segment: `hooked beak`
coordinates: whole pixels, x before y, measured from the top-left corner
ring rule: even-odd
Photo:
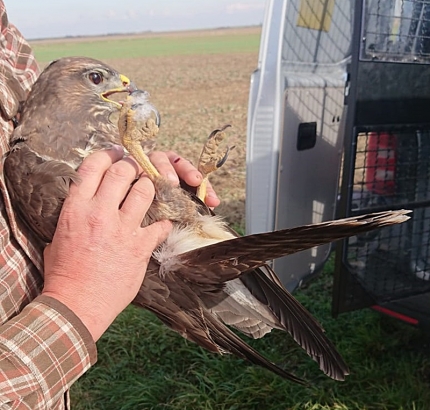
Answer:
[[[101,98],[105,101],[113,104],[117,106],[117,108],[121,109],[122,105],[122,103],[113,100],[109,98],[113,94],[126,92],[126,93],[130,94],[138,88],[125,76],[121,74],[120,75],[120,81],[122,82],[122,86],[107,91],[101,94]]]

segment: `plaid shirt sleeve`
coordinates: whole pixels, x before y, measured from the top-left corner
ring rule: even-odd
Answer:
[[[64,394],[72,383],[78,379],[91,365],[91,357],[95,359],[95,346],[89,333],[77,317],[63,305],[54,299],[44,296],[39,296],[35,300],[25,307],[21,313],[1,327],[0,338],[0,408],[27,409],[31,410],[42,409],[65,409]],[[92,349],[87,348],[92,345]]]
[[[0,365],[0,409],[68,409],[68,389],[96,360],[96,348],[89,332],[80,320],[65,306],[54,299],[44,296],[39,296],[43,285],[42,274],[43,268],[42,249],[32,239],[31,234],[15,219],[3,178],[2,160],[0,166]],[[8,23],[6,11],[2,0],[0,0],[0,154],[2,158],[9,150],[8,140],[13,130],[13,119],[39,73],[39,69],[29,46],[15,27]]]

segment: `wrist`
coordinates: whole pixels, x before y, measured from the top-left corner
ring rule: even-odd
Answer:
[[[58,292],[53,289],[42,290],[42,296],[47,296],[60,302],[75,314],[83,324],[91,335],[94,342],[98,340],[115,319],[118,313],[114,312],[111,305],[110,307],[103,303],[99,297],[86,294],[82,295],[77,292]]]

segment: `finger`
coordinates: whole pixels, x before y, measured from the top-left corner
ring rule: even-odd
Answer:
[[[180,179],[184,180],[187,184],[193,187],[196,187],[200,185],[202,181],[202,176],[200,172],[187,160],[183,158],[174,152],[170,151],[166,153],[172,166]]]
[[[76,172],[82,177],[79,183],[72,183],[70,187],[70,194],[81,199],[92,199],[96,193],[104,175],[108,168],[114,163],[118,161],[123,157],[124,153],[123,149],[119,146],[115,146],[113,149],[98,151],[86,157]]]
[[[106,171],[95,195],[95,198],[102,203],[105,208],[111,206],[117,210],[129,191],[131,185],[136,179],[140,173],[140,169],[134,159],[127,157],[111,165]]]
[[[160,244],[166,240],[168,236],[171,231],[173,226],[171,222],[167,220],[163,220],[154,223],[144,228],[138,228],[141,230],[142,242],[144,246],[143,252],[147,252],[147,255],[146,255],[148,262],[153,250],[155,250]],[[148,251],[148,249],[152,249],[152,251]]]
[[[213,188],[210,183],[209,184],[208,182],[206,195],[204,201],[208,207],[214,208],[215,207],[219,206],[221,201],[220,200],[216,194]]]
[[[49,258],[51,252],[52,246],[52,244],[50,243],[44,248],[43,253],[43,257],[46,261],[47,258]]]
[[[149,156],[152,163],[163,176],[172,182],[175,186],[179,185],[179,179],[174,167],[173,166],[165,152],[157,151],[153,151]]]
[[[153,183],[147,177],[143,176],[140,179],[134,183],[122,205],[120,210],[122,219],[128,223],[134,229],[140,226],[145,215],[152,203],[154,198],[155,191]]]

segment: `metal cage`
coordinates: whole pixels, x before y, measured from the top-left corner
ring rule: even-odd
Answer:
[[[348,79],[344,113],[346,119],[344,129],[345,153],[338,216],[342,217],[389,209],[412,209],[412,217],[407,223],[349,239],[341,245],[336,258],[334,301],[334,314],[366,306],[372,306],[416,324],[430,325],[430,64],[430,1],[396,0],[356,1],[351,64],[348,70]]]

